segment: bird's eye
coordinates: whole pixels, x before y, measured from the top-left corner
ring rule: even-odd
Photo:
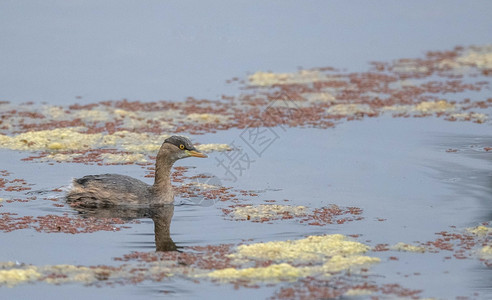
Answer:
[[[179,148],[182,150],[186,149],[184,148],[186,147],[182,144],[180,144]]]

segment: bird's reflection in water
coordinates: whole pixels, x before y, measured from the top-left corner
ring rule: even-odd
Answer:
[[[170,231],[171,221],[173,216],[174,210],[174,205],[160,205],[162,206],[152,208],[150,211],[150,216],[154,223],[155,241],[156,247],[156,251],[174,251],[178,250],[178,248],[172,239],[170,235]]]
[[[149,218],[153,220],[154,224],[155,241],[156,251],[178,251],[179,247],[175,244],[170,235],[170,230],[171,222],[174,212],[174,204],[165,204],[163,205],[139,206],[123,206],[101,207],[96,208],[74,207],[74,209],[82,215],[87,217],[91,217],[103,219],[118,218],[127,221],[135,220],[136,219]]]

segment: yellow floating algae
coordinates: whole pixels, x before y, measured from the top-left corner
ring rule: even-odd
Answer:
[[[103,153],[102,155],[101,153],[101,157],[105,162],[110,163],[143,163],[147,162],[147,160],[144,155],[140,153],[132,154],[107,153]]]
[[[302,216],[306,214],[307,210],[308,209],[304,206],[275,205],[266,204],[262,205],[251,205],[245,206],[235,207],[232,214],[235,219],[243,220],[247,219],[254,220],[276,218],[285,214],[289,214],[293,216]]]
[[[51,106],[45,105],[47,106],[43,106],[42,110],[43,114],[50,118],[50,119],[57,120],[64,120],[68,119],[67,116],[68,115],[65,109],[59,106]]]
[[[0,147],[15,150],[28,150],[32,151],[43,150],[78,150],[87,149],[94,145],[98,145],[102,140],[102,134],[87,134],[81,133],[75,128],[59,128],[61,129],[34,131],[23,133],[13,136],[0,135]]]
[[[5,269],[10,268],[7,270],[0,270],[0,286],[5,285],[11,287],[23,282],[31,282],[39,280],[51,284],[79,283],[90,284],[102,280],[114,279],[117,280],[137,278],[143,278],[153,276],[160,278],[164,275],[171,276],[169,265],[165,262],[153,263],[155,265],[149,269],[145,268],[136,269],[131,265],[125,265],[113,268],[109,267],[90,267],[70,265],[64,264],[65,265],[26,266],[21,268],[17,268],[15,263],[9,262],[5,263],[0,263],[0,268]]]
[[[311,262],[322,261],[336,255],[354,255],[363,253],[371,249],[366,245],[353,241],[348,240],[344,235],[337,234],[332,235],[318,236],[310,236],[304,239],[297,240],[277,241],[238,246],[237,252],[229,255],[232,258],[242,260],[246,259],[284,261],[293,262],[297,261],[302,262]]]
[[[480,258],[487,260],[492,260],[492,246],[488,246],[488,245],[483,247],[479,250],[479,254]]]
[[[330,103],[334,103],[336,100],[335,96],[330,93],[325,92],[322,92],[318,93],[303,93],[302,95],[303,99],[304,97],[307,101],[312,102]]]
[[[56,121],[79,119],[84,122],[106,122],[117,119],[124,124],[121,124],[127,128],[136,128],[147,127],[150,121],[161,128],[169,128],[172,126],[165,119],[180,120],[184,120],[179,111],[171,109],[156,112],[152,111],[128,111],[121,109],[116,109],[109,107],[101,107],[90,109],[84,109],[72,111],[58,106],[43,106],[43,114],[53,120],[58,120]]]
[[[418,104],[414,105],[401,105],[385,106],[381,109],[384,111],[390,111],[400,113],[406,113],[410,114],[415,112],[424,114],[439,113],[452,112],[456,110],[456,105],[455,105],[444,100],[438,101],[423,101]]]
[[[259,71],[249,76],[249,84],[257,86],[270,86],[278,84],[285,84],[308,83],[313,82],[324,81],[332,79],[328,76],[318,71],[314,70],[303,70],[293,73],[281,73],[265,72]]]
[[[350,256],[348,257],[337,255],[321,266],[317,265],[311,266],[302,266],[296,267],[286,263],[274,264],[267,267],[254,267],[241,269],[229,268],[213,271],[205,275],[214,279],[218,279],[224,281],[244,280],[277,282],[280,281],[291,281],[303,277],[320,275],[324,277],[328,277],[336,273],[346,270],[356,271],[362,267],[371,264],[380,262],[379,258],[364,256]]]
[[[101,146],[113,146],[120,145],[126,150],[132,152],[149,152],[153,153],[157,151],[161,145],[164,140],[171,136],[166,134],[162,135],[158,135],[146,133],[140,133],[125,131],[118,131],[112,134],[108,134],[103,136],[103,141]]]
[[[362,113],[371,114],[375,111],[371,109],[369,105],[365,104],[339,104],[331,106],[327,110],[327,112],[334,115],[353,115]]]
[[[241,269],[229,268],[212,271],[206,275],[214,279],[228,280],[235,280],[239,279],[243,280],[274,281],[288,281],[309,275],[305,270],[307,268],[298,268],[285,263],[275,264],[266,267],[249,268]]]
[[[384,111],[387,111],[399,113],[410,113],[415,111],[415,106],[411,105],[393,105],[389,106],[385,106],[381,109]]]
[[[420,103],[415,106],[415,110],[422,113],[428,113],[447,112],[454,111],[456,108],[454,104],[448,103],[448,102],[444,100],[439,100],[441,101],[424,101]]]
[[[356,242],[347,240],[345,236],[338,234],[322,236],[310,236],[304,239],[291,241],[277,241],[238,246],[236,253],[228,255],[234,262],[248,264],[257,261],[271,261],[275,263],[267,267],[247,268],[242,269],[228,268],[211,272],[205,275],[212,278],[227,281],[237,280],[270,281],[292,280],[303,277],[320,275],[326,276],[346,270],[356,270],[366,265],[379,262],[380,258],[358,255],[369,250],[369,246]],[[301,266],[292,266],[296,263],[304,264]]]
[[[178,110],[169,109],[165,111],[128,111],[120,109],[113,110],[114,118],[119,120],[123,123],[122,125],[127,128],[143,128],[148,127],[149,123],[150,122],[162,129],[170,129],[173,127],[169,121],[170,120],[177,122],[185,120],[184,116],[182,116]]]
[[[111,136],[108,136],[108,139],[112,138],[114,144],[121,144],[121,147],[126,151],[137,153],[156,154],[165,139],[171,136],[169,135],[155,135],[143,133],[143,134],[134,133],[130,133],[125,131],[120,136],[116,133]]]
[[[467,231],[478,236],[485,236],[491,234],[492,234],[492,228],[487,227],[482,225],[479,226],[465,229]]]
[[[215,151],[220,152],[232,150],[231,146],[230,146],[227,144],[201,144],[196,146],[197,150],[198,150],[202,152],[210,152]]]
[[[122,127],[135,129],[148,127],[150,121],[153,125],[158,126],[162,129],[170,129],[173,127],[168,121],[179,122],[185,120],[185,116],[181,115],[180,111],[173,109],[168,109],[164,111],[129,111],[121,109],[115,109],[111,107],[99,107],[91,109],[71,110],[57,106],[44,106],[42,112],[46,117],[52,120],[62,121],[78,119],[85,123],[101,123],[110,122],[116,120],[121,123]]]
[[[469,112],[467,113],[457,113],[449,115],[450,118],[454,118],[454,119],[462,121],[463,120],[467,120],[474,121],[480,123],[484,123],[488,118],[488,116],[487,115],[482,113]]]
[[[229,117],[221,115],[215,114],[206,113],[200,114],[196,113],[192,113],[187,116],[187,119],[195,122],[206,123],[226,123],[229,119]]]
[[[492,45],[488,45],[483,47],[477,51],[470,51],[466,54],[462,56],[457,58],[456,61],[460,63],[469,65],[473,65],[479,68],[486,69],[492,69]]]
[[[54,142],[47,145],[47,147],[48,149],[53,150],[60,150],[64,148],[65,146],[62,144],[58,142]]]
[[[50,154],[45,157],[40,158],[40,161],[51,161],[60,162],[71,161],[76,158],[81,156],[83,154],[77,153],[65,154],[57,153],[54,153]]]
[[[391,247],[391,249],[399,251],[412,252],[416,252],[423,253],[427,250],[424,247],[416,246],[408,244],[401,242],[398,243]]]
[[[192,183],[183,184],[183,186],[191,186],[198,187],[198,188],[206,190],[211,189],[216,189],[220,187],[221,186],[214,185],[198,182],[190,182]]]
[[[120,131],[113,134],[104,135],[99,133],[95,134],[88,134],[79,132],[83,128],[60,128],[60,129],[33,131],[20,134],[13,136],[0,135],[0,147],[15,150],[27,150],[31,151],[46,150],[78,150],[91,149],[108,146],[114,146],[121,144],[124,146],[130,144],[142,144],[149,140],[154,140],[158,138],[158,143],[162,143],[163,138],[169,137],[169,135],[162,136],[134,133],[126,131]]]
[[[8,261],[6,262],[0,262],[0,269],[4,269],[13,268],[17,266],[18,264],[16,262]]]
[[[363,288],[357,288],[353,289],[350,289],[345,292],[344,296],[350,297],[359,296],[365,296],[374,293],[372,290]]]
[[[30,266],[25,268],[15,268],[7,270],[0,270],[0,285],[5,285],[9,287],[12,287],[18,284],[25,282],[29,282],[38,280],[42,276],[37,270],[37,268],[33,266]]]
[[[161,143],[144,143],[142,144],[126,144],[122,145],[122,148],[126,151],[136,153],[141,153],[156,154],[160,147],[161,147]]]
[[[64,265],[50,265],[39,267],[40,272],[51,275],[44,279],[44,282],[51,284],[59,284],[77,282],[88,284],[98,281],[102,277],[107,278],[114,275],[115,271],[111,271],[107,269],[97,267],[93,268],[63,264]],[[119,278],[121,274],[118,273]]]
[[[109,112],[102,110],[95,109],[91,110],[79,110],[75,112],[74,117],[77,118],[87,121],[94,122],[105,122],[109,120],[113,119]]]
[[[381,259],[373,257],[356,255],[352,256],[335,255],[327,262],[322,266],[323,270],[327,273],[334,273],[339,272],[343,270],[347,270],[351,269],[355,267],[376,263]]]
[[[131,116],[131,117],[135,117],[138,115],[135,112],[131,111],[129,111],[121,109],[115,109],[114,112],[115,115],[122,117]]]
[[[119,131],[112,134],[89,134],[78,132],[84,129],[74,127],[49,130],[33,131],[20,134],[14,136],[0,135],[0,148],[5,148],[14,150],[35,151],[44,151],[48,150],[55,151],[61,150],[66,151],[83,150],[112,147],[120,147],[126,151],[136,153],[127,155],[115,154],[106,154],[102,155],[110,162],[116,163],[123,162],[146,162],[144,156],[138,153],[154,154],[158,151],[164,140],[171,135],[158,135],[146,133],[138,133],[126,131]],[[226,151],[232,148],[226,144],[204,144],[196,146],[198,150],[206,152],[217,151]],[[56,161],[66,161],[79,155],[80,154],[73,154],[58,155],[54,154],[44,159],[52,159]]]

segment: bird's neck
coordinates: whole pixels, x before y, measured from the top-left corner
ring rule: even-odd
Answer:
[[[156,164],[154,185],[153,186],[155,201],[159,203],[172,203],[174,199],[173,188],[171,184],[170,175],[171,175],[171,171],[174,161],[166,160],[157,160]]]

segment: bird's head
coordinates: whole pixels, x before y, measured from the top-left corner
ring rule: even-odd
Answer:
[[[161,150],[165,148],[167,151],[171,159],[176,160],[188,157],[196,157],[205,158],[208,156],[203,153],[198,151],[188,138],[181,136],[171,136],[165,140],[161,148]]]

